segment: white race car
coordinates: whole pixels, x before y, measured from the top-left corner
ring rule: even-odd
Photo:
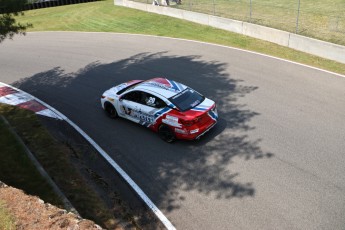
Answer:
[[[185,139],[190,140],[197,139],[214,126],[218,120],[218,116],[215,102],[205,97],[191,88],[177,82],[163,78],[156,78],[145,81],[141,80],[133,80],[114,87],[104,92],[101,98],[102,107],[111,118],[122,117],[143,125],[158,133],[162,139],[168,142],[172,142],[176,139]]]

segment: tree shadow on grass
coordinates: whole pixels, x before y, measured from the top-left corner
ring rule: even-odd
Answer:
[[[206,62],[197,56],[172,56],[165,52],[158,53],[141,53],[123,60],[110,63],[93,62],[74,73],[65,73],[63,67],[58,67],[34,75],[16,82],[15,86],[32,94],[58,109],[79,125],[115,160],[159,207],[166,210],[172,210],[180,208],[180,202],[186,198],[180,192],[196,191],[207,196],[212,196],[216,199],[225,199],[246,197],[255,195],[255,185],[247,181],[238,181],[239,173],[231,170],[231,164],[236,156],[249,160],[273,157],[272,153],[264,152],[260,147],[260,140],[250,140],[249,135],[250,130],[255,129],[250,123],[251,119],[260,114],[247,108],[245,104],[240,104],[239,99],[257,90],[257,86],[249,86],[240,80],[232,78],[226,71],[226,64],[218,62]],[[148,79],[163,76],[184,83],[217,102],[220,120],[216,126],[198,141],[178,141],[173,144],[168,144],[160,140],[157,135],[144,128],[121,119],[114,121],[107,119],[101,110],[99,98],[103,92],[113,86],[134,79]]]

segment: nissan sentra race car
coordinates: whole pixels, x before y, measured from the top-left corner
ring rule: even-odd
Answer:
[[[205,97],[193,89],[175,81],[170,80],[163,78],[155,78],[146,81],[140,80],[133,80],[114,87],[104,92],[101,98],[102,107],[111,118],[122,117],[145,126],[158,133],[161,138],[167,142],[172,142],[176,139],[183,139],[190,140],[197,139],[213,127],[217,122],[218,116],[215,102]]]

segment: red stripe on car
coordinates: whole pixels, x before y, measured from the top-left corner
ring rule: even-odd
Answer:
[[[162,84],[168,86],[166,87],[171,87],[171,86],[168,80],[164,78],[155,78],[148,81],[150,82],[154,82]]]

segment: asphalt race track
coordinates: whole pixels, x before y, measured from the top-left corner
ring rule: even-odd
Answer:
[[[87,133],[123,168],[173,224],[178,229],[345,229],[345,77],[265,56],[219,46],[165,38],[119,34],[50,32],[45,33],[30,33],[24,37],[15,37],[13,41],[7,40],[0,44],[0,80],[30,93],[59,110],[77,124]],[[217,102],[220,119],[218,125],[200,140],[193,142],[179,141],[173,144],[163,143],[156,134],[145,128],[125,120],[109,120],[101,109],[100,98],[103,91],[115,85],[131,79],[146,79],[163,76],[191,86]]]

